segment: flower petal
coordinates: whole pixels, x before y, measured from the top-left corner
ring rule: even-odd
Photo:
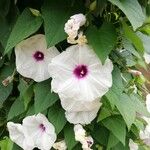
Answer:
[[[34,148],[34,144],[33,141],[29,136],[26,131],[21,124],[16,124],[12,122],[8,122],[7,125],[7,126],[9,133],[10,139],[18,145],[25,150],[32,150]]]
[[[98,111],[99,111],[100,105],[98,106],[93,110],[91,111],[84,111],[74,112],[70,112],[66,111],[65,114],[66,117],[69,122],[75,124],[90,124],[92,120],[93,121],[97,115]]]
[[[67,111],[75,112],[80,111],[90,111],[94,109],[98,104],[99,106],[100,101],[99,103],[99,99],[95,100],[91,102],[79,101],[74,97],[68,98],[66,97],[65,99],[62,95],[62,97],[60,97],[62,107]]]

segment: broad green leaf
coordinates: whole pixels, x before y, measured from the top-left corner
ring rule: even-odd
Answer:
[[[125,147],[120,141],[118,144],[114,146],[111,150],[130,150],[128,144],[126,143]]]
[[[136,111],[134,105],[134,104],[131,99],[127,94],[123,93],[124,88],[123,87],[123,83],[121,83],[121,74],[117,73],[118,72],[113,72],[113,85],[112,87],[106,95],[107,99],[116,106],[119,111],[123,117],[128,127],[129,128],[130,128],[132,124],[135,120],[136,115]]]
[[[0,109],[0,127],[4,125],[6,123],[7,119],[7,112],[4,107]]]
[[[23,101],[22,101],[18,98],[17,98],[12,105],[9,111],[8,115],[7,120],[10,120],[17,116],[21,114],[25,111]]]
[[[98,116],[97,121],[98,122],[112,115],[111,114],[111,113],[109,109],[104,107],[103,108],[102,107]]]
[[[135,56],[140,59],[141,59],[141,57],[138,52],[137,52],[135,48],[132,44],[127,38],[123,37],[122,42],[123,42],[123,46],[125,49],[126,50],[127,50],[133,54]]]
[[[33,104],[30,108],[29,106],[28,112],[27,110],[26,116],[30,116],[35,114],[35,111],[34,106]]]
[[[59,99],[57,94],[51,92],[50,81],[51,80],[49,80],[39,83],[36,84],[34,89],[35,97],[34,107],[35,109],[35,113],[37,113],[41,112],[45,110],[49,107],[51,106]]]
[[[73,12],[74,8],[74,4],[70,1],[70,2],[66,0],[62,1],[58,0],[52,1],[46,0],[42,8],[42,15],[44,19],[44,27],[46,38],[47,43],[48,47],[49,47],[53,46],[59,42],[64,40],[67,36],[67,35],[64,31],[64,26],[66,22],[67,22],[71,15],[73,15],[78,12],[78,9],[82,6],[78,5],[78,8],[75,9],[75,12]],[[76,1],[75,5],[77,3]],[[80,3],[82,3],[81,1]]]
[[[134,107],[137,113],[142,115],[143,116],[150,117],[150,113],[146,110],[148,109],[146,108],[143,100],[140,96],[132,94],[130,97],[134,105]]]
[[[115,116],[107,118],[102,121],[103,125],[114,134],[119,141],[122,142],[123,145],[125,145],[126,133],[126,125],[124,121],[121,117],[117,116]]]
[[[94,130],[92,130],[91,135],[94,139],[95,140],[99,143],[104,146],[107,146],[109,133],[109,130],[106,130],[108,129],[103,126],[101,126],[98,124],[99,125],[95,125]]]
[[[14,143],[12,150],[22,150],[22,148],[18,146],[18,145]]]
[[[75,146],[77,143],[75,140],[74,130],[72,125],[68,124],[67,124],[64,129],[64,134],[65,140],[67,147],[68,150],[72,150]]]
[[[15,24],[18,17],[19,13],[18,9],[16,5],[11,4],[9,10],[9,14],[8,12],[7,17],[1,16],[0,14],[0,21],[1,19],[0,24],[0,41],[4,49],[6,47],[7,41],[8,39],[12,29],[14,25]],[[8,0],[6,0],[7,3]]]
[[[10,5],[10,0],[0,0],[0,15],[5,16],[8,14]]]
[[[0,149],[3,150],[12,150],[13,146],[13,142],[7,137],[6,137],[1,141],[0,142]]]
[[[146,52],[150,54],[150,47],[149,49],[150,45],[150,36],[144,34],[140,32],[137,32],[137,34],[141,40],[142,40],[145,51]]]
[[[96,53],[102,62],[104,63],[104,62],[108,56],[111,51],[114,47],[116,43],[117,38],[115,29],[112,24],[108,23],[104,23],[101,27],[102,28],[98,29],[97,28],[93,26],[88,28],[87,33],[86,32],[88,42],[93,48]]]
[[[33,94],[33,82],[32,82],[28,84],[25,80],[21,79],[20,78],[20,82],[18,87],[20,94],[20,100],[21,98],[24,102],[25,109],[27,109],[28,105],[30,102],[32,98]]]
[[[113,147],[118,143],[119,143],[119,139],[114,136],[115,135],[110,132],[108,140],[107,148],[108,150]]]
[[[145,52],[144,51],[143,42],[142,41],[130,27],[124,22],[122,22],[124,33],[126,37],[127,38],[131,41],[137,50],[141,53]]]
[[[134,29],[134,30],[141,26],[142,26],[143,23],[145,19],[145,16],[139,3],[138,4],[138,0],[109,0],[111,3],[117,6],[122,10],[129,20],[132,25]]]
[[[54,105],[56,106],[53,106],[49,109],[48,114],[48,118],[51,123],[55,126],[56,133],[59,134],[59,133],[63,128],[65,125],[67,121],[65,117],[65,112],[60,106]]]
[[[7,44],[5,50],[5,54],[7,53],[15,46],[24,39],[26,38],[37,31],[40,27],[43,21],[41,17],[39,16],[37,17],[33,15],[29,9],[25,9],[22,13],[18,18],[15,25],[14,26],[7,42]]]
[[[6,86],[5,87],[2,83],[2,81],[6,79],[7,77],[12,75],[14,66],[9,64],[8,66],[4,66],[0,71],[0,107],[1,107],[3,103],[8,97],[11,93],[13,86],[13,85],[14,84],[10,83]]]

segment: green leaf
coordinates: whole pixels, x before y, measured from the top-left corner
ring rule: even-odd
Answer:
[[[117,144],[119,143],[119,139],[114,136],[115,135],[110,132],[109,138],[108,141],[107,148],[108,150],[113,147]]]
[[[47,43],[48,47],[49,47],[53,46],[59,42],[64,40],[67,36],[65,32],[64,31],[64,26],[67,21],[70,17],[70,16],[74,14],[73,12],[74,8],[75,7],[71,1],[70,2],[65,0],[63,1],[58,0],[52,1],[46,0],[42,8],[42,15],[44,19],[44,27],[46,38]],[[80,8],[80,5],[78,5],[78,7],[75,11],[75,13],[77,13],[79,8]],[[76,1],[75,5],[77,3]]]
[[[145,52],[144,51],[143,42],[142,41],[130,27],[124,22],[122,22],[124,33],[127,38],[131,41],[137,50],[141,53]]]
[[[144,34],[140,32],[137,32],[137,34],[141,40],[142,40],[145,51],[146,52],[150,54],[150,48],[149,50],[150,40],[150,36]]]
[[[26,38],[37,31],[40,27],[43,21],[41,17],[37,16],[39,17],[34,16],[29,9],[25,9],[22,14],[18,17],[17,21],[13,28],[8,40],[7,43],[5,50],[5,54],[7,53],[15,46],[24,39]]]
[[[8,14],[10,4],[10,0],[1,0],[0,3],[0,15],[5,16]]]
[[[104,63],[104,62],[108,56],[111,51],[114,47],[116,43],[117,37],[115,29],[112,24],[108,23],[104,23],[101,27],[102,28],[98,29],[97,28],[93,26],[88,28],[86,35],[88,40],[88,42],[93,48],[96,53],[102,62]]]
[[[135,56],[140,59],[141,59],[141,57],[135,48],[132,44],[131,41],[130,42],[127,38],[123,37],[122,41],[123,43],[123,47],[130,52]]]
[[[101,126],[98,124],[99,125],[95,125],[94,130],[92,130],[91,134],[93,138],[97,141],[99,141],[97,142],[104,146],[107,146],[109,133],[109,130],[106,130],[108,129],[103,126]]]
[[[1,141],[0,142],[0,149],[3,150],[12,150],[13,146],[13,142],[8,138],[6,137]]]
[[[139,3],[138,4],[138,0],[109,0],[111,3],[117,6],[122,10],[129,20],[132,25],[134,29],[134,30],[141,26],[142,26],[142,25],[145,20],[145,16]]]
[[[76,142],[75,139],[74,130],[72,125],[68,124],[69,125],[66,125],[64,129],[64,133],[65,141],[67,145],[67,149],[70,150],[72,150],[75,146],[77,144],[77,140]]]
[[[109,109],[105,107],[102,107],[98,116],[97,121],[98,122],[112,115],[111,114],[111,113]]]
[[[3,102],[7,99],[9,95],[10,95],[13,88],[13,84],[11,83],[10,83],[6,86],[5,87],[2,83],[2,81],[6,79],[7,77],[12,75],[14,66],[12,65],[7,65],[9,66],[5,66],[1,69],[0,74],[0,107],[2,107]]]
[[[22,148],[18,146],[18,145],[14,143],[12,150],[22,150]]]
[[[21,114],[25,111],[23,101],[22,101],[18,98],[17,98],[12,105],[9,111],[8,115],[7,120],[10,120],[17,116]]]
[[[56,133],[59,134],[59,133],[63,128],[65,125],[67,121],[65,117],[65,112],[60,106],[54,105],[56,106],[51,107],[48,112],[48,118],[51,123],[55,126]]]
[[[35,109],[35,113],[37,113],[41,112],[45,110],[49,107],[51,106],[59,99],[57,94],[51,92],[50,81],[48,80],[40,83],[38,83],[36,84],[34,89],[35,97],[34,107]]]
[[[118,144],[114,146],[111,150],[130,150],[128,144],[126,143],[125,147],[120,141]]]
[[[121,117],[117,116],[113,116],[113,117],[106,118],[106,119],[102,121],[103,125],[114,134],[119,141],[122,142],[123,145],[125,145],[126,133],[126,125],[124,121]]]
[[[109,101],[115,105],[123,117],[128,127],[129,128],[130,128],[132,124],[135,120],[136,114],[136,112],[134,104],[131,99],[132,98],[127,95],[128,94],[123,93],[124,88],[122,87],[124,87],[122,82],[121,75],[119,72],[113,72],[113,85],[111,89],[110,89],[108,93],[106,93],[106,96]]]
[[[143,116],[150,117],[150,114],[147,110],[145,106],[145,103],[141,97],[137,95],[132,94],[131,96],[130,96],[133,103],[135,109],[137,113],[142,115]]]
[[[21,79],[20,78],[20,82],[18,87],[20,94],[20,100],[21,98],[24,102],[25,110],[27,109],[28,105],[30,102],[32,98],[33,94],[33,82],[29,83],[29,86],[28,84],[25,80]]]

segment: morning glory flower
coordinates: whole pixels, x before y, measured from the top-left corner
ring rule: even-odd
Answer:
[[[25,150],[32,150],[34,147],[34,143],[32,139],[28,134],[25,128],[22,128],[24,127],[20,124],[17,124],[12,122],[8,122],[7,125],[8,130],[9,132],[9,136],[11,140]]]
[[[52,58],[59,54],[58,50],[54,46],[47,49],[47,45],[46,43],[45,36],[41,34],[37,34],[25,40],[24,40],[18,44],[17,45],[15,48],[16,60],[16,66],[17,70],[22,76],[33,79],[34,80],[37,82],[43,81],[49,78],[50,78],[50,76],[48,72],[48,65],[51,61]]]
[[[86,22],[86,17],[82,14],[76,14],[72,16],[71,16],[69,20],[65,23],[64,31],[65,29],[65,31],[68,35],[70,37],[73,39],[78,35],[78,31],[82,25],[83,26]]]
[[[54,126],[52,125],[44,115],[39,113],[40,114],[29,116],[23,119],[23,121],[22,125],[20,124],[16,124],[12,122],[8,122],[7,125],[9,133],[10,139],[25,150],[33,150],[34,148],[38,148],[41,150],[50,150],[56,140],[56,135]]]
[[[28,135],[33,139],[35,147],[36,147],[42,150],[50,150],[50,149],[53,145],[56,140],[56,135],[54,126],[52,125],[44,115],[39,113],[39,114],[31,116],[29,116],[24,119],[23,120],[23,127],[27,129]]]
[[[73,124],[80,124],[84,125],[86,124],[90,124],[95,118],[96,117],[101,105],[101,103],[98,103],[100,104],[96,106],[93,110],[87,111],[80,111],[74,112],[76,111],[72,112],[74,111],[67,111],[65,112],[65,116],[68,121]]]
[[[75,97],[76,100],[81,101],[93,101],[98,98],[103,96],[109,89],[112,85],[112,75],[113,65],[110,59],[106,59],[106,60],[103,66],[98,57],[90,46],[86,44],[82,45],[75,45],[71,46],[68,48],[63,52],[52,59],[51,63],[49,65],[49,72],[52,78],[52,82],[51,85],[53,91],[59,94],[60,97]]]

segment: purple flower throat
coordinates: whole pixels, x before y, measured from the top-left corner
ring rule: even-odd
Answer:
[[[87,76],[88,72],[88,69],[86,65],[77,65],[73,72],[75,76],[79,79],[81,79]]]
[[[39,127],[42,131],[43,133],[46,129],[47,128],[43,125],[45,124],[40,124]]]
[[[37,61],[42,61],[44,59],[44,55],[43,52],[39,51],[37,51],[33,54],[33,58]]]

